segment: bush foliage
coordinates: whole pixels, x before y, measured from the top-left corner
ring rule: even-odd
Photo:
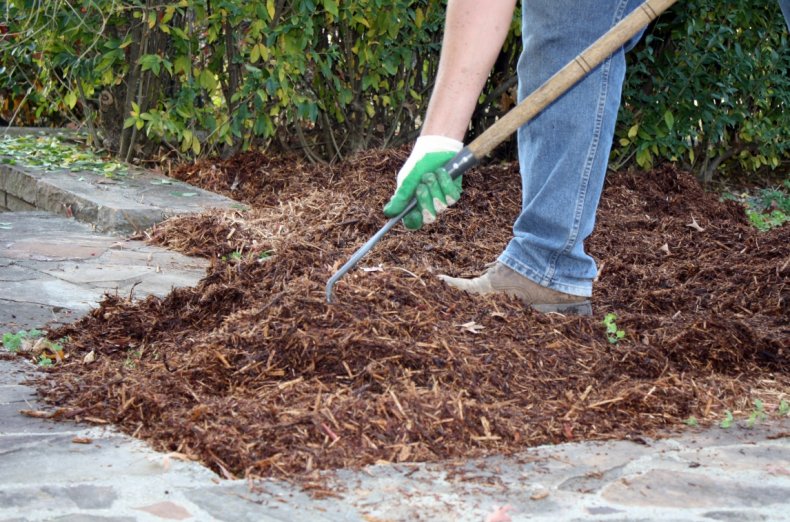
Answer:
[[[297,150],[314,161],[331,161],[359,149],[403,143],[414,139],[436,74],[445,3],[434,0],[262,0],[248,3],[240,0],[6,0],[0,30],[0,116],[17,124],[61,125],[69,121],[87,125],[95,143],[127,160],[165,150],[180,155],[227,153],[252,146]],[[634,162],[645,168],[660,160],[683,161],[707,179],[724,166],[752,171],[783,166],[790,158],[790,133],[787,34],[775,0],[736,1],[688,0],[663,16],[629,59],[631,63],[613,160],[618,166]],[[475,114],[470,135],[478,134],[512,104],[513,71],[520,46],[518,17]]]
[[[774,170],[790,160],[790,57],[785,22],[775,0],[757,0],[750,2],[707,0],[690,0],[680,4],[653,27],[638,50],[630,56],[630,66],[624,95],[625,103],[621,115],[615,159],[620,162],[633,158],[639,166],[647,168],[657,160],[666,159],[683,163],[709,182],[720,167],[754,172],[766,167]]]
[[[175,0],[169,3],[150,0],[10,0],[0,50],[0,66],[6,70],[1,82],[3,115],[10,117],[22,106],[35,106],[24,123],[58,122],[63,111],[71,111],[74,119],[96,122],[101,144],[128,159],[142,152],[146,137],[183,153],[277,143],[284,147],[301,149],[309,158],[329,160],[360,148],[384,145],[411,129],[429,91],[437,61],[444,6],[432,1],[336,0]]]

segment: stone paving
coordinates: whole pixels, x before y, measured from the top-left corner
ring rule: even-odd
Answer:
[[[172,287],[193,285],[204,275],[207,261],[181,255],[137,241],[131,241],[115,236],[93,232],[90,226],[46,212],[9,212],[0,214],[0,323],[5,331],[22,329],[24,325],[41,327],[45,324],[54,325],[72,321],[86,313],[98,303],[105,292],[116,292],[125,296],[144,297],[151,294],[166,295]]]
[[[196,462],[185,462],[175,454],[158,453],[140,441],[108,428],[53,421],[19,414],[21,410],[43,411],[49,408],[37,400],[30,378],[47,376],[22,357],[0,356],[0,521],[147,521],[180,520],[213,521],[468,521],[487,522],[523,521],[790,521],[790,419],[771,419],[750,429],[736,422],[731,428],[691,429],[669,439],[566,444],[536,448],[515,456],[433,464],[384,465],[326,474],[327,487],[334,494],[319,500],[282,481],[223,480]],[[136,296],[165,295],[174,286],[194,284],[204,273],[205,263],[138,242],[95,232],[92,226],[43,212],[0,213],[0,333],[47,327],[76,319],[96,305],[106,291]],[[508,505],[509,517],[497,508]]]
[[[0,209],[19,211],[43,210],[89,223],[97,231],[126,233],[144,230],[172,215],[198,212],[206,208],[244,208],[244,206],[228,198],[149,171],[129,166],[128,175],[110,177],[90,172],[74,172],[67,170],[46,172],[20,165],[10,165],[0,164]],[[0,135],[38,134],[47,135],[63,133],[50,129],[5,129]]]

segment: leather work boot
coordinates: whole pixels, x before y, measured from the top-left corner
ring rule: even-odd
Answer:
[[[519,274],[500,262],[493,262],[487,269],[485,273],[478,277],[470,279],[458,278],[441,275],[437,276],[452,287],[472,293],[482,295],[494,293],[501,293],[519,298],[525,304],[538,311],[544,313],[551,312],[580,315],[592,315],[592,309],[590,300],[584,297],[567,294],[544,287]]]

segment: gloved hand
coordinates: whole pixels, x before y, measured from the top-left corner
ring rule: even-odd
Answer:
[[[403,220],[406,228],[414,230],[419,229],[425,224],[430,224],[436,221],[436,216],[459,199],[462,191],[460,175],[454,181],[442,167],[463,148],[462,142],[443,136],[422,136],[417,139],[411,154],[397,175],[397,187],[394,194],[383,210],[386,217],[394,217],[404,210],[415,195],[417,199],[417,207],[406,215]]]

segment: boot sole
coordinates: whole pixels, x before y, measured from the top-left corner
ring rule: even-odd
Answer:
[[[559,304],[531,304],[530,307],[539,312],[544,313],[558,313],[566,315],[592,316],[592,307],[590,301],[582,301],[584,302]]]

